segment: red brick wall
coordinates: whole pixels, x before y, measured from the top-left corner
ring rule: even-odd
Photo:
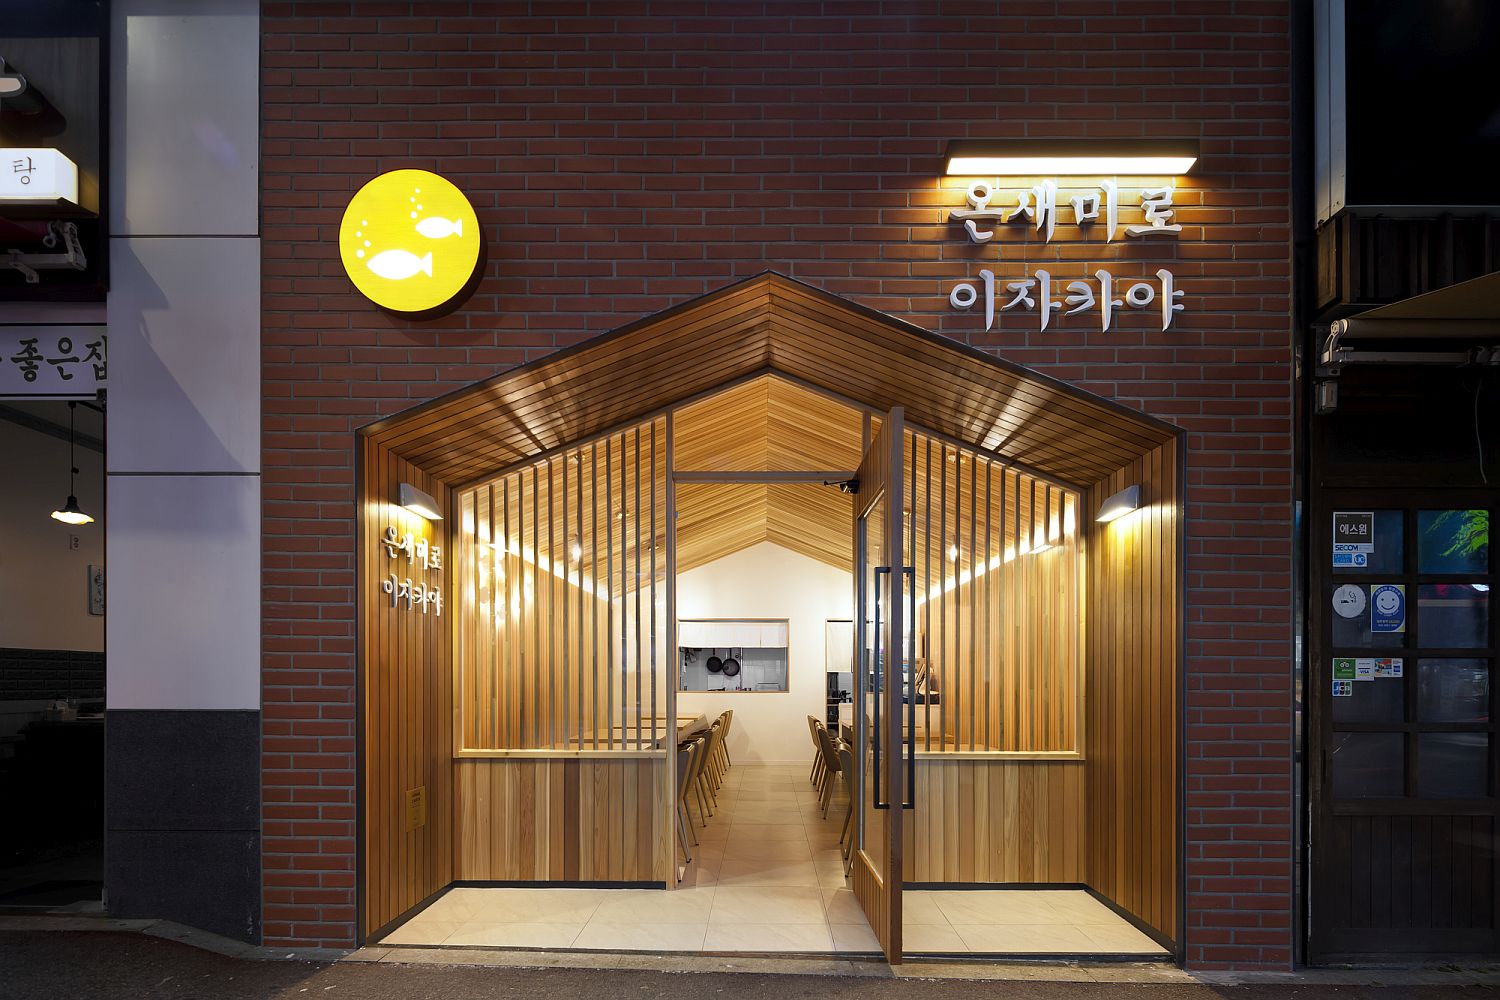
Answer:
[[[268,3],[264,10],[264,307],[265,941],[278,945],[349,945],[354,938],[354,678],[353,429],[368,421],[769,267],[1040,369],[1183,426],[1189,431],[1187,794],[1188,958],[1194,967],[1286,967],[1291,959],[1290,461],[1288,9],[1282,0],[1039,0],[998,3],[700,3]],[[939,178],[948,138],[1026,136],[1173,136],[1199,139],[1202,159],[1178,197],[1186,230],[1178,244],[1080,242],[1065,224],[1049,246],[1019,228],[976,248],[945,217],[963,191]],[[336,257],[336,225],[353,190],[376,172],[404,166],[435,168],[467,191],[488,231],[489,270],[473,299],[447,319],[414,324],[390,318],[353,293]],[[1036,313],[1006,313],[988,336],[981,317],[950,310],[947,290],[985,265],[1009,280],[1041,265],[1071,279],[1100,265],[1133,277],[1172,267],[1188,308],[1165,335],[1139,312],[1101,336],[1096,312],[1038,331]]]

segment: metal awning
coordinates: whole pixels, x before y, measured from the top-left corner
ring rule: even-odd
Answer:
[[[1500,341],[1500,271],[1371,309],[1354,317],[1336,321],[1331,326],[1343,340],[1392,340],[1396,339]]]
[[[1336,376],[1343,365],[1359,363],[1383,363],[1456,365],[1500,363],[1500,271],[1371,309],[1359,315],[1333,321],[1319,358],[1320,375]],[[1356,345],[1379,341],[1379,350],[1361,350]]]

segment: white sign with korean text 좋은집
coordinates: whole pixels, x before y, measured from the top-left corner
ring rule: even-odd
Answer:
[[[84,398],[92,397],[107,384],[107,334],[104,325],[77,325],[73,326],[32,326],[0,327],[0,396]]]
[[[1177,314],[1185,310],[1184,294],[1170,269],[1157,268],[1152,276],[1121,276],[1099,267],[1089,278],[1070,279],[1061,289],[1053,286],[1066,280],[1041,268],[1013,280],[996,276],[994,269],[979,269],[977,281],[958,282],[948,294],[951,307],[965,312],[983,302],[986,331],[994,328],[999,313],[1018,309],[1039,314],[1039,328],[1046,332],[1056,312],[1060,318],[1097,311],[1102,332],[1109,332],[1120,310],[1153,310],[1160,314],[1160,330],[1167,331]],[[1104,242],[1113,242],[1121,230],[1127,238],[1176,238],[1183,229],[1174,219],[1172,184],[1139,190],[1139,221],[1121,221],[1121,188],[1114,179],[1104,179],[1066,199],[1073,223],[1082,231],[1103,236]],[[991,204],[998,198],[998,185],[975,180],[966,191],[967,208],[951,210],[948,220],[961,223],[970,241],[980,246],[991,242],[1002,227],[1028,224],[1050,244],[1059,220],[1059,186],[1055,180],[1045,180],[1029,188],[1014,191],[1015,206]]]

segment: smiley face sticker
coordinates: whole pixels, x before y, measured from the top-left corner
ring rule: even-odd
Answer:
[[[1370,595],[1371,617],[1370,632],[1405,632],[1405,586],[1398,584],[1382,584],[1373,587]]]
[[[375,176],[356,193],[345,210],[339,232],[340,257],[347,275],[359,291],[377,305],[407,315],[435,312],[451,302],[469,287],[480,264],[482,241],[477,216],[465,195],[448,180],[425,170],[402,169]]]

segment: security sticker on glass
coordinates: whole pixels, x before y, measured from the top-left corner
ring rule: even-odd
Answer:
[[[1358,512],[1343,511],[1333,513],[1332,565],[1336,568],[1362,568],[1367,566],[1369,557],[1375,549],[1374,513],[1370,511]]]

